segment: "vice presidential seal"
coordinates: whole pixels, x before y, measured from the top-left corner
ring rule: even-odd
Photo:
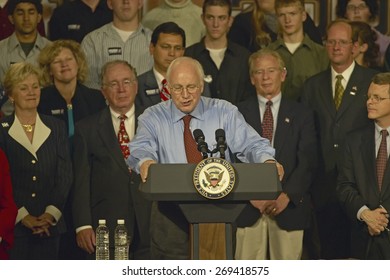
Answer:
[[[193,178],[194,185],[199,194],[209,199],[219,199],[224,197],[230,193],[233,190],[235,182],[235,172],[233,166],[229,162],[224,159],[218,158],[208,158],[201,161],[196,167],[194,171]]]

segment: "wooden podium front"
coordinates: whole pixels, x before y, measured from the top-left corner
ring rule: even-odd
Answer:
[[[232,225],[245,207],[248,200],[258,199],[263,200],[272,200],[277,198],[281,191],[281,186],[278,176],[275,164],[254,164],[240,163],[238,164],[232,164],[236,174],[236,181],[235,186],[231,193],[226,196],[218,200],[213,200],[207,199],[199,194],[194,187],[193,178],[193,173],[197,164],[154,164],[150,166],[147,182],[140,185],[140,190],[148,200],[157,201],[169,201],[178,203],[180,208],[190,225],[190,245],[191,259],[201,259],[205,260],[216,259],[233,259],[234,254],[233,249],[233,234]]]

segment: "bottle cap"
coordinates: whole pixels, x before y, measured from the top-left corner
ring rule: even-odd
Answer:
[[[121,224],[121,225],[125,224],[125,221],[122,219],[118,219],[117,222],[117,224]]]
[[[99,219],[98,223],[100,224],[98,225],[105,225],[106,224],[106,220],[104,219]]]

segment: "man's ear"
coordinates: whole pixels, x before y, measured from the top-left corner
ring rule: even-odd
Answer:
[[[12,25],[14,25],[13,15],[12,17],[12,15],[8,15],[8,18]]]

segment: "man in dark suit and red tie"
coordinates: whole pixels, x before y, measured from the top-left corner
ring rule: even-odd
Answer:
[[[326,49],[331,64],[330,68],[306,80],[301,100],[312,108],[315,112],[315,119],[320,151],[319,171],[315,178],[312,190],[313,202],[316,213],[321,251],[319,258],[330,259],[341,259],[350,257],[349,223],[337,199],[336,190],[338,170],[337,165],[340,161],[346,135],[350,131],[368,123],[366,104],[366,94],[372,78],[378,71],[360,66],[354,62],[353,54],[358,51],[359,44],[352,37],[352,27],[347,21],[338,20],[331,23],[327,28]]]
[[[345,210],[352,222],[351,233],[351,249],[352,257],[362,259],[390,259],[390,246],[389,217],[388,210],[390,210],[390,167],[388,163],[390,120],[390,73],[381,73],[374,76],[368,90],[367,99],[368,118],[374,121],[362,128],[354,131],[347,135],[343,159],[338,180],[338,196]]]
[[[129,155],[128,143],[133,139],[137,123],[136,119],[139,113],[134,103],[138,86],[135,69],[125,61],[117,60],[106,63],[102,70],[102,92],[110,106],[98,113],[82,120],[76,125],[74,139],[74,157],[75,185],[73,201],[73,215],[78,246],[91,255],[87,258],[94,258],[95,246],[95,230],[99,219],[106,219],[108,226],[112,233],[115,228],[118,219],[124,219],[128,232],[132,240],[129,258],[140,259],[149,259],[149,237],[150,203],[143,198],[137,188],[141,178],[127,166],[125,160]],[[110,234],[110,258],[114,257],[113,251],[114,247],[114,233]]]
[[[275,159],[284,166],[285,175],[282,181],[282,193],[273,201],[251,201],[238,219],[236,254],[236,259],[300,259],[302,254],[303,230],[309,226],[311,212],[309,191],[317,163],[316,152],[316,137],[313,112],[304,105],[288,99],[282,96],[281,87],[287,73],[284,62],[279,54],[274,50],[263,49],[250,56],[249,63],[251,82],[256,87],[257,96],[241,103],[237,106],[247,122],[262,136],[269,139],[275,150]]]

